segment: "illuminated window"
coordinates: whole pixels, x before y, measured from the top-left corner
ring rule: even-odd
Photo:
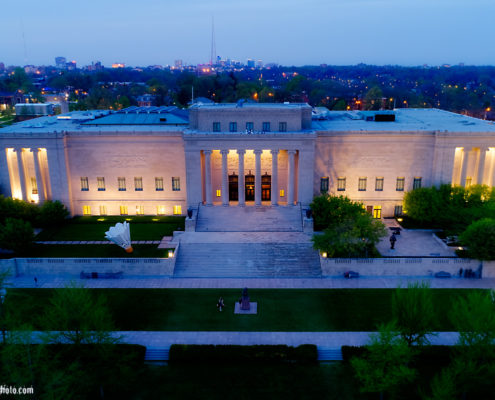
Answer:
[[[345,191],[346,189],[346,178],[344,177],[339,177],[337,181],[337,190],[340,191]]]
[[[82,177],[80,178],[81,184],[81,191],[88,191],[89,189],[88,177]]]
[[[84,205],[83,208],[83,215],[91,215],[91,207],[88,205]]]
[[[35,177],[31,177],[31,184],[32,194],[38,194],[37,182]]]
[[[165,215],[165,210],[166,210],[165,206],[161,205],[162,206],[157,206],[157,215]]]
[[[280,197],[284,197],[285,193],[284,189],[281,189],[280,192]]]
[[[125,177],[118,177],[118,190],[121,191],[126,191],[126,186]]]
[[[470,177],[466,177],[465,186],[466,188],[470,186],[471,186],[472,182],[472,178]]]
[[[135,187],[135,191],[141,191],[143,190],[143,186],[142,177],[135,177],[134,179]]]
[[[375,206],[373,209],[373,218],[378,219],[382,218],[381,217],[381,206]]]
[[[163,178],[161,177],[155,177],[155,187],[156,191],[163,191]]]
[[[413,189],[416,189],[421,188],[421,184],[422,178],[420,177],[415,177],[413,183]]]
[[[232,132],[237,132],[237,122],[230,122],[229,125],[229,131]]]
[[[100,205],[99,207],[99,211],[100,215],[107,215],[107,207],[104,205]]]
[[[397,216],[402,216],[403,214],[403,206],[401,205],[396,205],[394,208],[394,216],[399,217]]]
[[[128,207],[123,205],[121,205],[120,208],[120,215],[128,215]]]
[[[279,132],[286,132],[287,130],[287,122],[279,122]]]
[[[220,122],[213,122],[213,132],[220,132],[221,130],[221,126]]]
[[[367,179],[366,177],[360,177],[358,183],[358,190],[361,191],[366,191]]]
[[[217,197],[221,197],[221,190],[217,189],[219,190],[216,190],[216,195]]]
[[[246,122],[246,131],[248,131],[249,132],[254,130],[254,123],[252,122]]]
[[[104,177],[97,177],[97,190],[100,191],[105,191],[105,181]]]
[[[323,193],[327,193],[329,188],[329,178],[327,177],[322,177],[320,181],[320,192]]]
[[[173,208],[173,214],[176,215],[180,215],[182,214],[181,205],[174,205]]]
[[[398,177],[396,183],[396,191],[404,191],[405,182],[405,178],[403,177]]]
[[[136,208],[136,215],[144,215],[144,206],[142,205],[137,205]]]
[[[270,132],[270,122],[263,122],[262,125],[262,131],[265,132]]]
[[[384,182],[384,178],[382,177],[377,177],[375,183],[375,191],[383,191]]]
[[[180,177],[172,177],[172,191],[180,191]]]

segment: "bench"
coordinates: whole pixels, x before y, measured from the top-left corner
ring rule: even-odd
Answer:
[[[122,277],[123,273],[123,271],[115,272],[105,272],[101,273],[95,272],[87,272],[81,271],[80,276],[81,279],[117,279]]]

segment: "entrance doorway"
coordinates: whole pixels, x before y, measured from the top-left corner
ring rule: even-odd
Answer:
[[[230,175],[229,176],[229,201],[238,201],[238,175],[234,174]]]
[[[271,176],[266,173],[266,174],[262,176],[262,201],[270,201],[271,199]]]
[[[255,182],[255,176],[251,174],[245,176],[245,200],[248,201],[254,201],[255,199],[255,188],[254,190]]]

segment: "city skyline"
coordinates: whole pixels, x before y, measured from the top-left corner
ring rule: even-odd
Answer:
[[[465,2],[440,0],[431,5],[427,0],[398,2],[387,0],[354,0],[346,2],[312,0],[303,5],[293,0],[265,2],[258,0],[240,4],[219,0],[205,4],[197,0],[168,4],[152,0],[144,0],[137,8],[135,2],[110,0],[102,4],[93,0],[69,5],[59,0],[40,3],[28,0],[20,16],[16,3],[5,3],[0,21],[8,38],[1,45],[0,61],[8,65],[53,65],[55,57],[62,56],[76,60],[79,66],[100,60],[106,67],[118,61],[131,66],[162,65],[173,65],[175,59],[181,59],[186,64],[207,63],[210,58],[212,16],[215,20],[216,52],[221,57],[244,62],[250,58],[286,65],[316,65],[320,64],[349,65],[361,63],[381,65],[440,65],[444,64],[489,65],[495,64],[495,54],[488,52],[493,29],[489,18],[495,10],[495,4],[486,0],[471,1],[469,8]]]

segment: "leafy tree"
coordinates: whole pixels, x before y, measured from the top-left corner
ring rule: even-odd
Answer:
[[[53,201],[47,199],[40,208],[40,213],[38,218],[38,222],[39,226],[44,227],[55,226],[59,226],[65,223],[68,216],[69,216],[69,212],[63,203],[57,200]]]
[[[407,289],[397,288],[392,300],[392,308],[393,316],[396,322],[397,328],[402,338],[409,346],[414,345],[421,345],[428,344],[428,340],[427,336],[431,334],[436,317],[433,302],[432,293],[428,283],[424,282],[422,283],[417,282],[408,284]]]
[[[361,203],[353,201],[345,196],[333,196],[326,194],[315,197],[310,205],[313,215],[315,230],[322,230],[329,227],[339,225],[344,221],[357,215],[365,213],[365,212]]]
[[[364,105],[366,110],[378,110],[381,108],[383,93],[379,86],[372,86],[368,91],[365,96],[364,101],[365,99],[365,103]]]
[[[367,347],[367,354],[361,358],[355,358],[351,359],[351,364],[355,371],[357,379],[361,382],[361,392],[372,392],[380,394],[382,400],[385,392],[396,392],[401,385],[413,381],[416,375],[416,371],[409,366],[413,356],[413,348],[408,346],[407,342],[397,335],[397,327],[392,323],[388,324],[379,326],[378,333],[371,334],[371,342]]]
[[[495,219],[485,218],[471,224],[460,237],[461,243],[468,247],[468,253],[471,258],[482,260],[495,260]]]
[[[31,222],[33,225],[38,217],[39,212],[39,208],[34,204],[24,201],[8,197],[0,196],[0,223],[4,223],[7,218],[16,218]]]
[[[34,239],[34,232],[30,223],[19,219],[7,218],[4,225],[0,227],[0,247],[5,249],[12,250],[17,255],[27,254],[32,246]]]

